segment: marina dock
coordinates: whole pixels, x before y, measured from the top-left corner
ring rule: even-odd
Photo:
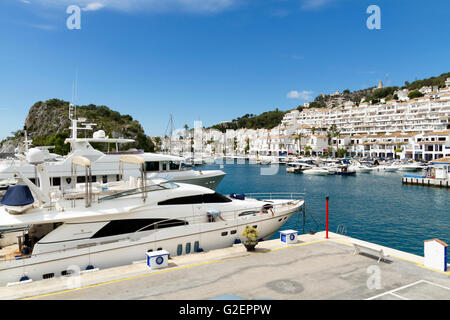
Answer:
[[[450,179],[434,179],[422,177],[418,177],[404,176],[406,177],[402,177],[402,184],[409,184],[423,186],[431,186],[445,188],[449,188],[450,186]]]
[[[143,259],[130,265],[83,273],[79,276],[65,276],[0,288],[0,299],[190,299],[201,300],[230,298],[251,300],[256,299],[346,299],[353,300],[374,299],[378,300],[419,299],[435,300],[440,299],[450,299],[450,272],[442,272],[424,267],[424,258],[419,256],[334,233],[329,232],[329,239],[325,239],[325,231],[314,234],[299,235],[297,244],[283,244],[279,239],[260,242],[254,252],[247,252],[241,243],[232,247],[170,258],[168,267],[164,269],[150,270]],[[355,254],[353,243],[382,249],[387,258],[378,262],[378,258],[364,253]]]

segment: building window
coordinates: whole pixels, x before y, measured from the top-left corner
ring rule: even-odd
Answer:
[[[230,234],[236,234],[237,230],[232,230],[231,229]]]
[[[182,249],[183,251],[182,247],[182,244],[178,244],[177,249],[177,255],[182,255]]]
[[[195,241],[194,246],[194,252],[198,252],[199,250],[199,241]]]
[[[221,235],[224,236],[228,235],[228,232],[222,232]]]
[[[185,248],[186,254],[189,254],[191,251],[191,243],[186,243],[186,247]]]

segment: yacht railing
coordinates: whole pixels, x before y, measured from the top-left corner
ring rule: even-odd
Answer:
[[[277,199],[284,199],[297,200],[301,200],[305,198],[306,194],[307,193],[291,192],[271,192],[267,193],[245,193],[246,197],[255,199],[260,200],[265,200],[270,199],[268,200]]]

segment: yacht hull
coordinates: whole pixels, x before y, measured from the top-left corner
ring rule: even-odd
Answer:
[[[12,282],[17,282],[25,275],[34,281],[46,278],[59,277],[68,273],[75,276],[88,267],[103,269],[130,264],[136,261],[145,261],[147,251],[162,249],[167,250],[171,256],[182,255],[197,251],[217,249],[232,246],[241,235],[246,225],[257,226],[260,239],[267,239],[286,223],[289,218],[303,206],[304,201],[299,201],[294,204],[287,205],[283,208],[278,209],[274,216],[270,214],[260,214],[253,216],[247,216],[236,220],[222,221],[188,225],[158,230],[144,237],[137,238],[133,235],[117,241],[74,249],[56,251],[34,255],[27,258],[5,261],[0,263],[0,285],[5,285]],[[73,285],[73,277],[67,277],[68,284]],[[189,242],[190,251],[186,249]]]

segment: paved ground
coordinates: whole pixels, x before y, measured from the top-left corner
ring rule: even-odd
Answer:
[[[377,263],[377,258],[366,255],[353,255],[353,248],[348,244],[359,240],[333,234],[330,240],[325,240],[323,232],[315,235],[302,235],[297,245],[287,247],[280,244],[278,240],[267,241],[259,244],[257,252],[249,253],[241,246],[192,255],[172,258],[168,269],[151,271],[147,269],[144,263],[98,271],[81,276],[80,288],[68,289],[67,282],[70,277],[46,280],[0,289],[0,297],[5,298],[62,299],[219,299],[223,296],[229,298],[234,296],[249,299],[450,299],[450,273],[441,273],[422,267],[423,258],[387,248],[385,250],[390,256],[388,261]]]

